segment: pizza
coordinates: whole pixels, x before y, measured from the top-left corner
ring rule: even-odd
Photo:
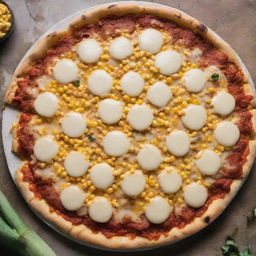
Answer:
[[[19,110],[19,115],[12,127],[13,141],[13,151],[22,159],[22,166],[17,170],[16,183],[29,205],[50,222],[66,233],[80,241],[111,248],[133,248],[153,246],[181,239],[209,225],[225,208],[236,193],[249,172],[255,156],[255,90],[246,70],[230,46],[217,37],[210,29],[193,18],[175,9],[146,5],[124,4],[102,6],[84,14],[65,30],[52,33],[40,41],[29,56],[23,61],[13,76],[6,94],[5,102]]]

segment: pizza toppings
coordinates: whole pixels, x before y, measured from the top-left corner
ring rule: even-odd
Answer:
[[[97,188],[102,189],[106,189],[110,186],[111,186],[114,180],[113,172],[113,168],[109,165],[105,163],[101,163],[93,166],[90,171],[90,178],[92,182]]]
[[[187,154],[189,150],[190,146],[190,139],[186,132],[185,132],[181,130],[180,131],[176,130],[178,131],[174,131],[169,135],[167,136],[166,141],[166,145],[168,149],[170,152],[171,153],[176,156],[183,156]]]
[[[149,127],[152,124],[154,116],[153,115],[153,110],[146,105],[138,105],[136,104],[130,109],[128,114],[127,119],[129,123],[134,129],[138,131],[142,131]]]
[[[121,86],[123,93],[124,93],[130,96],[135,97],[141,94],[143,90],[145,82],[141,75],[138,73],[133,71],[129,71],[123,75],[120,81]]]
[[[155,146],[154,145],[146,144],[139,152],[137,156],[137,160],[139,164],[142,168],[150,171],[158,168],[163,160],[160,150]]]
[[[106,95],[111,91],[113,83],[113,79],[110,74],[108,74],[105,70],[97,69],[98,70],[94,70],[90,75],[87,82],[89,90],[95,95],[101,96],[105,96]]]
[[[35,110],[39,115],[47,117],[52,117],[56,112],[58,108],[58,99],[53,93],[49,92],[45,92],[38,95],[34,103],[34,106]]]
[[[221,91],[212,99],[212,103],[214,107],[214,111],[218,114],[222,115],[223,116],[229,115],[235,108],[235,98],[230,94],[226,92],[222,91]]]
[[[161,52],[156,55],[155,63],[154,63],[156,68],[158,68],[161,74],[166,75],[170,75],[177,72],[181,67],[183,59],[181,55],[181,54],[174,50],[167,50]]]
[[[117,122],[121,119],[123,110],[123,106],[121,102],[116,100],[110,99],[105,99],[99,103],[98,112],[99,115],[102,121],[107,124],[113,124]]]
[[[113,40],[112,41],[109,48],[109,52],[112,57],[118,60],[121,60],[126,58],[132,54],[133,52],[133,46],[131,40],[130,40],[125,37],[121,36],[122,37],[118,37]]]
[[[66,158],[64,162],[64,166],[66,171],[70,176],[75,177],[81,177],[87,170],[89,166],[89,161],[85,160],[85,158],[83,154],[77,151],[71,151]]]
[[[133,173],[127,173],[125,174],[123,179],[121,182],[121,188],[124,194],[130,196],[136,196],[143,192],[144,188],[146,184],[146,180],[144,174],[140,171],[136,171]]]
[[[163,45],[164,41],[162,34],[158,30],[150,28],[145,30],[139,35],[139,45],[140,49],[151,53],[154,54],[160,51]]]
[[[186,127],[192,130],[200,130],[205,124],[207,117],[206,111],[205,110],[202,106],[198,105],[192,105],[192,104],[190,105],[184,109],[185,114],[182,117],[182,121]]]
[[[99,197],[99,196],[95,198],[92,203],[89,207],[89,216],[95,221],[100,223],[104,223],[108,221],[109,221],[112,216],[113,212],[113,209],[108,199],[103,197]]]
[[[186,88],[189,92],[193,92],[196,93],[202,91],[205,86],[206,82],[206,78],[204,72],[201,70],[196,68],[188,71],[184,74],[184,80]]]
[[[53,75],[55,79],[59,82],[63,84],[69,83],[73,81],[78,79],[78,68],[75,62],[69,59],[60,59],[55,65],[53,69]]]
[[[57,154],[59,150],[59,147],[56,141],[55,141],[49,137],[42,137],[38,139],[35,142],[33,149],[35,157],[40,161],[45,162],[47,162],[53,159]]]
[[[77,210],[83,206],[86,195],[83,190],[81,190],[78,186],[72,185],[70,186],[65,188],[61,191],[60,195],[60,199],[63,206],[68,210],[73,211]]]
[[[148,89],[147,94],[147,99],[154,105],[158,107],[164,107],[169,101],[172,97],[172,93],[171,90],[165,83],[161,82],[157,82],[154,84]]]
[[[186,203],[190,206],[196,208],[203,206],[207,199],[208,195],[207,189],[202,185],[199,184],[195,182],[192,183],[184,187],[184,198]]]
[[[159,184],[164,193],[174,193],[178,191],[182,185],[182,179],[180,175],[178,173],[176,169],[171,167],[170,169],[161,171],[158,177]]]
[[[124,155],[125,154],[129,151],[130,145],[131,147],[130,142],[126,135],[122,132],[118,131],[114,131],[110,132],[104,137],[103,142],[103,146],[104,150],[108,155],[113,156],[115,157]]]
[[[240,132],[237,126],[231,122],[227,121],[221,121],[217,126],[214,131],[214,135],[217,142],[226,147],[234,146],[237,142],[240,136]]]
[[[68,136],[73,138],[80,137],[85,131],[87,126],[86,121],[83,116],[79,113],[73,112],[69,112],[62,118],[61,123],[61,127],[63,132]]]
[[[221,160],[218,154],[211,150],[209,149],[207,149],[202,152],[200,157],[197,161],[196,159],[196,165],[201,172],[206,175],[215,175],[218,171],[221,165]]]
[[[98,61],[103,51],[102,46],[101,48],[100,43],[93,39],[86,39],[82,41],[78,46],[77,52],[80,59],[82,61],[86,63],[94,63]]]
[[[145,213],[148,220],[152,223],[156,224],[160,224],[164,222],[169,216],[173,209],[164,198],[160,196],[156,196],[149,201],[151,202],[147,205]]]

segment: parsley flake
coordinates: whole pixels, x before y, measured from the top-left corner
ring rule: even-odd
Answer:
[[[79,87],[80,85],[80,80],[76,80],[72,82],[75,87]]]
[[[219,74],[215,73],[214,72],[211,76],[211,80],[214,81],[218,81],[219,79]]]
[[[97,139],[92,135],[88,135],[87,137],[90,142],[93,142]]]

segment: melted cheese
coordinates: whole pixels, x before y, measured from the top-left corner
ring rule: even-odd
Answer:
[[[69,83],[73,81],[78,79],[78,68],[75,62],[69,59],[60,59],[55,65],[53,69],[53,75],[55,79],[59,82],[64,84]]]
[[[135,97],[141,94],[143,90],[145,82],[141,75],[138,73],[133,71],[129,71],[123,75],[120,81],[121,86],[123,93],[124,93],[130,96]]]
[[[103,96],[107,95],[111,90],[112,88],[113,83],[113,79],[111,75],[106,72],[105,70],[97,69],[92,72],[89,77],[87,83],[89,89],[94,95]]]
[[[196,93],[202,91],[206,83],[206,79],[205,75],[203,71],[199,69],[192,69],[188,71],[187,71],[184,76],[184,80],[185,84],[186,87],[189,92],[194,92]]]
[[[47,162],[53,159],[57,154],[59,150],[59,146],[58,146],[57,142],[48,137],[41,137],[35,141],[33,149],[35,157],[40,161]]]
[[[201,172],[206,175],[215,175],[218,171],[220,167],[221,163],[221,159],[218,154],[213,151],[209,149],[207,149],[202,152],[199,153],[201,153],[201,157],[197,160],[196,161],[196,165]]]
[[[169,204],[164,198],[160,196],[155,196],[157,197],[152,198],[146,208],[145,214],[148,220],[152,223],[156,224],[160,224],[164,222],[169,216],[173,209]]]
[[[216,127],[214,131],[214,135],[217,142],[224,146],[228,147],[232,146],[236,144],[240,136],[240,132],[237,126],[231,122],[227,121],[221,121]]]
[[[60,199],[62,204],[67,210],[74,211],[79,209],[79,208],[83,206],[86,195],[80,188],[74,185],[72,185],[68,187],[63,189],[60,194]]]
[[[89,162],[86,160],[85,159],[83,154],[79,152],[75,151],[71,151],[65,159],[64,164],[65,169],[68,174],[73,177],[79,177],[83,175],[87,170],[89,166]]]
[[[149,28],[150,29],[145,29],[139,36],[139,46],[141,50],[149,52],[153,54],[154,54],[160,51],[163,45],[164,41],[162,33],[155,29]]]
[[[146,180],[144,174],[140,171],[135,171],[134,173],[130,174],[129,173],[125,174],[123,179],[121,182],[121,188],[125,195],[132,196],[136,196],[143,192],[144,188],[146,184]]]
[[[166,75],[170,75],[177,72],[181,67],[183,59],[181,55],[177,51],[173,50],[165,50],[167,51],[163,51],[157,54],[156,57],[154,64],[159,70],[161,74]]]
[[[230,114],[235,108],[235,98],[230,94],[226,92],[222,91],[221,92],[217,92],[219,93],[212,99],[212,103],[214,107],[214,111],[219,114],[225,116]]]
[[[202,185],[199,184],[195,182],[192,183],[184,187],[184,198],[186,203],[190,206],[196,208],[203,206],[207,199],[208,195],[207,189]]]
[[[90,178],[92,182],[97,188],[102,189],[106,189],[110,186],[111,186],[114,180],[114,177],[112,173],[113,172],[113,168],[107,164],[105,163],[101,163],[93,166],[90,171]]]
[[[121,36],[122,37],[118,37],[113,40],[112,41],[109,47],[109,52],[112,57],[119,60],[125,59],[133,53],[133,46],[131,40],[130,40],[125,37]]]
[[[114,131],[110,132],[104,137],[103,142],[103,146],[105,153],[111,156],[121,156],[125,154],[129,151],[130,146],[130,142],[129,140],[123,132],[117,131]]]
[[[128,121],[131,126],[136,130],[140,131],[144,130],[150,126],[153,121],[154,116],[153,115],[153,110],[147,106],[145,105],[134,105],[129,111],[127,118]]]
[[[62,118],[61,123],[61,127],[63,132],[68,136],[73,138],[78,137],[80,137],[85,132],[86,128],[86,121],[80,113],[73,112],[69,112]]]
[[[89,207],[89,216],[95,221],[100,223],[104,223],[108,221],[112,217],[113,211],[113,209],[108,199],[103,197],[98,197],[100,196],[96,197],[92,203]]]
[[[165,83],[161,82],[157,82],[154,84],[148,89],[147,94],[147,99],[154,105],[158,107],[164,107],[169,101],[172,97],[172,92],[171,90]]]
[[[167,136],[166,141],[166,145],[168,149],[170,152],[171,153],[176,156],[183,156],[188,153],[190,146],[190,139],[188,135],[185,131],[174,131],[169,135]]]
[[[103,51],[102,47],[101,47],[99,42],[98,42],[94,39],[85,39],[78,45],[77,52],[80,59],[82,61],[86,63],[93,63],[98,61]]]
[[[182,184],[182,179],[175,168],[171,168],[171,170],[162,170],[158,176],[158,181],[161,188],[165,193],[173,193],[177,192],[180,188]]]
[[[122,116],[123,106],[121,102],[116,100],[110,99],[104,99],[106,100],[102,100],[99,104],[98,111],[98,113],[102,121],[107,124],[113,124],[117,122],[121,119]]]
[[[206,111],[205,110],[202,106],[198,105],[190,105],[184,109],[185,114],[186,115],[182,116],[182,121],[186,127],[192,130],[200,130],[205,124],[207,117]]]
[[[137,156],[137,160],[140,165],[143,169],[150,170],[154,170],[158,168],[163,160],[160,150],[157,147],[150,144],[145,144],[147,145],[144,145],[143,149],[140,150]]]

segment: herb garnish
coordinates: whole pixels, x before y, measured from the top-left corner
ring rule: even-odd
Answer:
[[[92,135],[88,135],[87,137],[90,142],[92,142],[96,140],[96,138]]]
[[[72,82],[75,87],[79,87],[80,85],[80,80],[76,80]]]
[[[253,256],[251,249],[248,247],[243,251],[241,253],[238,246],[232,237],[228,237],[225,242],[225,244],[221,247],[223,256]]]
[[[252,214],[249,216],[247,216],[247,224],[249,225],[255,222],[256,224],[256,208],[255,208],[252,210]]]
[[[215,73],[214,72],[211,76],[211,80],[214,81],[218,81],[219,77],[219,74]]]

